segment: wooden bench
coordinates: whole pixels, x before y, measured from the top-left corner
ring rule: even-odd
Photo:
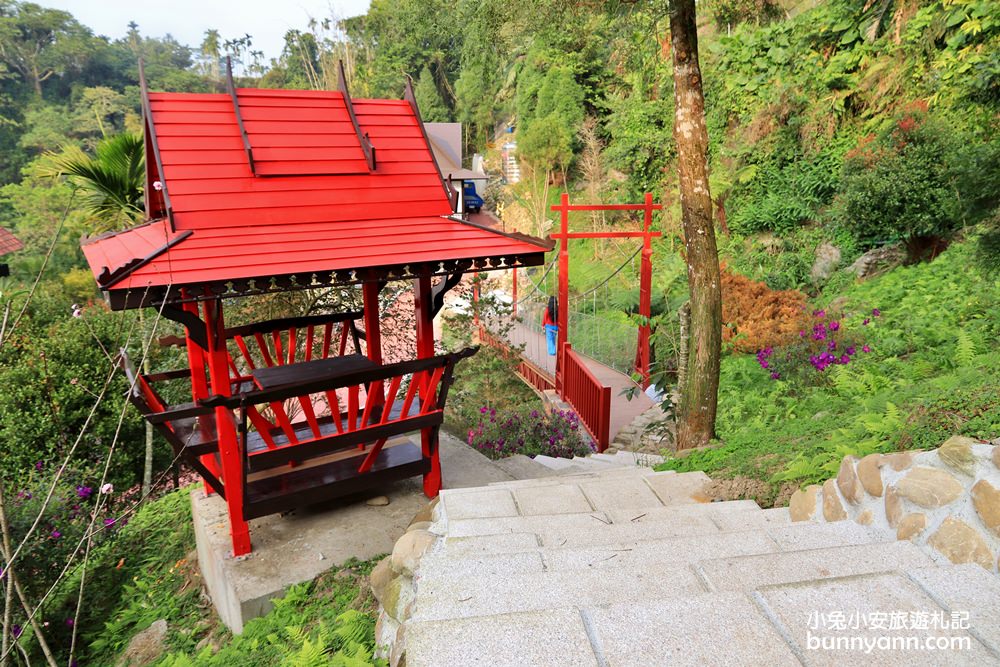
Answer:
[[[479,348],[468,348],[460,352],[428,358],[335,373],[307,379],[269,389],[258,389],[227,397],[215,396],[201,402],[202,407],[229,407],[237,421],[243,465],[244,499],[244,519],[254,518],[350,494],[379,484],[428,473],[437,451],[426,451],[400,435],[431,429],[433,448],[444,417],[443,411],[456,362],[473,355]],[[264,423],[264,432],[253,416],[258,407],[293,400],[313,406],[318,395],[328,405],[330,413],[317,418],[314,411],[303,423],[291,424],[292,437],[281,438],[286,428]],[[351,447],[364,452],[350,457]],[[343,406],[338,391],[344,395]],[[385,447],[393,439],[393,446]]]

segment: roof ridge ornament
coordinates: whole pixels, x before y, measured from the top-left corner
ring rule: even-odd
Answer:
[[[227,91],[232,101],[245,152],[248,160],[251,173],[256,176],[256,171],[251,144],[245,127],[240,109],[239,101],[233,79],[231,57],[226,55],[226,81]]]
[[[338,87],[343,96],[345,105],[359,141],[362,150],[365,156],[370,171],[375,171],[376,167],[376,152],[375,148],[371,143],[368,133],[362,134],[354,109],[352,99],[349,92],[343,62],[343,60],[338,60]]]

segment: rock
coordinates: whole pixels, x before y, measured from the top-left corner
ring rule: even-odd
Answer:
[[[433,513],[439,501],[439,497],[432,500],[419,511],[414,516],[411,520],[410,525],[423,521],[433,522]]]
[[[375,597],[380,603],[384,603],[384,600],[389,583],[397,576],[396,572],[392,569],[390,557],[386,557],[379,562],[373,569],[369,577],[370,585]]]
[[[926,515],[922,513],[911,513],[902,518],[899,522],[897,530],[897,540],[909,540],[919,535],[926,527]]]
[[[938,455],[942,462],[953,468],[968,475],[973,475],[975,467],[975,457],[971,445],[979,443],[974,439],[962,436],[951,436],[938,450]]]
[[[407,577],[397,576],[389,581],[383,593],[384,597],[379,601],[382,609],[388,616],[394,620],[399,621],[401,615],[399,610],[404,580]]]
[[[854,457],[847,456],[842,460],[837,477],[837,485],[846,501],[852,504],[857,504],[863,499],[863,491],[859,480],[854,468]]]
[[[821,487],[818,485],[810,485],[804,490],[799,489],[795,491],[790,500],[789,509],[791,521],[805,521],[813,518],[816,513],[817,507],[817,495]]]
[[[857,465],[856,472],[863,488],[870,495],[876,497],[881,497],[883,493],[883,484],[881,476],[881,468],[884,463],[882,454],[871,454],[863,457]]]
[[[895,528],[898,524],[902,516],[902,502],[894,488],[890,487],[885,490],[885,497],[884,502],[886,518],[890,527]]]
[[[824,280],[828,279],[840,264],[841,260],[841,250],[827,241],[818,246],[815,252],[815,260],[811,270],[811,278],[815,281]]]
[[[388,496],[380,495],[366,500],[366,505],[371,506],[387,506],[390,502]]]
[[[871,250],[865,253],[845,270],[856,275],[860,278],[868,277],[899,265],[906,259],[906,253],[901,244],[892,244]]]
[[[971,489],[971,495],[975,509],[983,523],[991,532],[1000,537],[1000,491],[984,479],[980,479]]]
[[[118,662],[118,667],[141,667],[153,663],[166,652],[165,641],[168,628],[166,620],[159,619],[133,637]]]
[[[945,518],[941,526],[929,539],[928,543],[948,558],[954,564],[968,563],[977,563],[989,571],[993,570],[994,558],[982,535],[972,527],[960,520],[950,516]]]
[[[1000,468],[1000,444],[994,444],[993,449],[992,456],[992,460],[994,464],[997,468]]]
[[[404,534],[396,543],[390,557],[393,570],[400,574],[412,575],[425,551],[437,540],[435,535],[425,530],[414,530]]]
[[[432,525],[432,523],[428,521],[423,521],[410,524],[407,528],[407,532],[413,530],[428,530]]]
[[[862,525],[871,525],[873,518],[873,512],[869,509],[867,509],[862,512],[855,518],[856,522]]]
[[[909,500],[922,507],[929,508],[941,507],[957,499],[964,490],[963,485],[952,475],[945,471],[926,467],[918,467],[913,469],[896,484],[896,491],[904,498]]]
[[[888,463],[893,470],[898,472],[909,468],[913,461],[915,454],[916,453],[908,451],[906,452],[900,452],[884,455],[883,460]]]
[[[846,519],[847,515],[837,494],[837,487],[834,479],[828,479],[823,486],[823,514],[825,519],[829,522],[834,522]]]

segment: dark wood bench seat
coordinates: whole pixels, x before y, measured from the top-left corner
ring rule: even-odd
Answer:
[[[420,447],[409,441],[382,448],[370,470],[362,475],[358,475],[358,468],[364,462],[367,453],[301,469],[293,469],[280,475],[254,480],[248,480],[245,493],[244,516],[247,520],[314,504],[359,492],[377,485],[384,484],[424,474],[430,470],[430,461],[423,458]]]

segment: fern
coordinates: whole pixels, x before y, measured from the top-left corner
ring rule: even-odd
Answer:
[[[968,367],[972,365],[977,353],[977,347],[975,339],[969,332],[964,329],[958,329],[954,358],[955,364],[959,367]]]

